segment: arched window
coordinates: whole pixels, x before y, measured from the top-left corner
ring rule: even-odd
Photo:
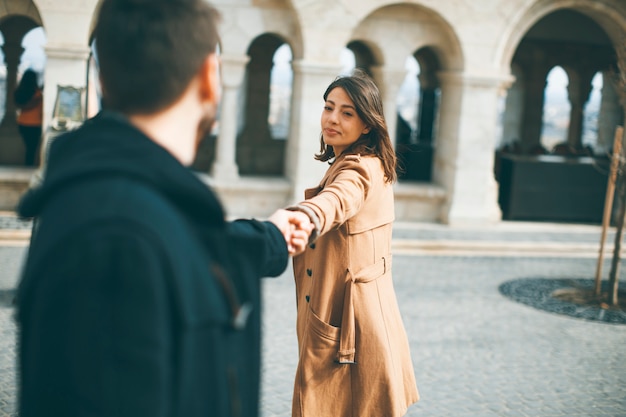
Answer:
[[[288,128],[289,115],[284,113],[289,107],[290,98],[291,94],[291,81],[287,90],[279,88],[288,81],[279,78],[284,74],[290,60],[291,52],[281,37],[269,33],[258,36],[250,45],[248,52],[250,59],[246,68],[243,96],[243,114],[245,118],[243,126],[237,138],[237,150],[236,157],[240,175],[280,176],[284,175],[284,158],[286,141],[277,139],[285,139]],[[274,68],[277,61],[281,67]],[[285,134],[283,138],[276,137],[281,134]],[[284,44],[287,49],[280,50]]]
[[[36,27],[28,32],[23,38],[21,45],[24,49],[20,59],[20,63],[18,69],[18,81],[21,77],[21,74],[27,69],[32,69],[39,74],[39,83],[42,84],[43,71],[45,67],[46,57],[43,47],[46,42],[46,38],[45,33],[42,27]],[[6,64],[4,60],[4,54],[0,47],[0,120],[3,119],[6,109],[7,92],[6,91],[7,87],[6,83],[7,71]],[[0,46],[4,46],[4,37],[0,32]]]
[[[582,142],[583,146],[588,146],[593,149],[597,147],[598,139],[598,118],[600,110],[601,99],[603,84],[603,77],[601,72],[597,72],[592,80],[592,89],[588,100],[584,109],[583,120],[583,129]]]
[[[543,112],[542,122],[541,145],[548,151],[553,150],[556,146],[567,142],[567,137],[570,120],[571,105],[568,96],[567,86],[568,84],[568,75],[562,67],[556,66],[548,73],[546,87],[543,94],[545,98]]]
[[[432,177],[433,158],[440,97],[440,91],[439,82],[436,74],[441,68],[435,52],[429,47],[423,47],[405,60],[407,74],[399,93],[397,105],[398,111],[396,134],[396,153],[398,157],[400,167],[399,176],[400,180],[424,181],[429,182]]]
[[[270,79],[270,108],[268,116],[268,123],[270,127],[272,138],[276,140],[286,140],[288,136],[290,116],[290,110],[292,91],[293,71],[291,66],[292,54],[289,45],[285,43],[277,49],[274,55]]]
[[[45,67],[46,59],[44,48],[46,41],[45,33],[42,27],[36,27],[28,32],[24,37],[22,41],[22,46],[24,50],[20,60],[19,69],[20,74],[30,68],[42,76]]]
[[[373,76],[371,69],[374,64],[375,66],[375,59],[373,54],[371,50],[366,43],[356,40],[350,42],[346,47],[353,52],[354,62],[354,67],[359,68],[366,72],[369,76]]]
[[[418,111],[420,103],[420,88],[418,76],[420,69],[419,64],[414,56],[408,56],[405,62],[406,76],[399,90],[397,100],[398,122],[397,126],[396,139],[397,144],[417,143],[418,119]]]
[[[342,68],[340,74],[343,75],[347,75],[351,73],[356,67],[356,60],[355,55],[353,51],[347,47],[342,49],[340,57]]]

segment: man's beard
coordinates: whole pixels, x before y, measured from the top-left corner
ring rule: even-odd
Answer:
[[[196,157],[200,146],[203,140],[207,138],[210,134],[212,130],[216,120],[216,111],[208,111],[205,115],[200,121],[198,125],[197,134],[195,144],[195,148],[194,152]]]

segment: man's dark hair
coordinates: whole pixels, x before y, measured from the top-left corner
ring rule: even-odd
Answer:
[[[168,107],[180,97],[209,54],[215,52],[219,39],[217,28],[219,12],[204,0],[104,0],[99,12],[94,35],[103,93],[103,100],[105,108],[128,114],[150,114]]]

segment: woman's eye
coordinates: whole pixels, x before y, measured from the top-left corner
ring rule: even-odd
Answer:
[[[328,111],[332,111],[332,108],[328,106],[324,106],[324,110]]]
[[[344,115],[350,117],[352,116],[352,113],[348,112],[344,112]]]

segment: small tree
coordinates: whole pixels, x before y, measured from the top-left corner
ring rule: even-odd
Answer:
[[[626,174],[625,151],[623,145],[621,150],[618,174],[618,183],[616,189],[618,196],[619,208],[616,221],[616,229],[614,249],[610,273],[609,272],[608,305],[617,306],[619,301],[618,296],[620,256],[623,231],[626,213]],[[614,86],[623,107],[626,108],[626,42],[622,41],[616,48],[617,62],[617,68],[614,73],[613,80]],[[624,135],[621,142],[624,146]]]

